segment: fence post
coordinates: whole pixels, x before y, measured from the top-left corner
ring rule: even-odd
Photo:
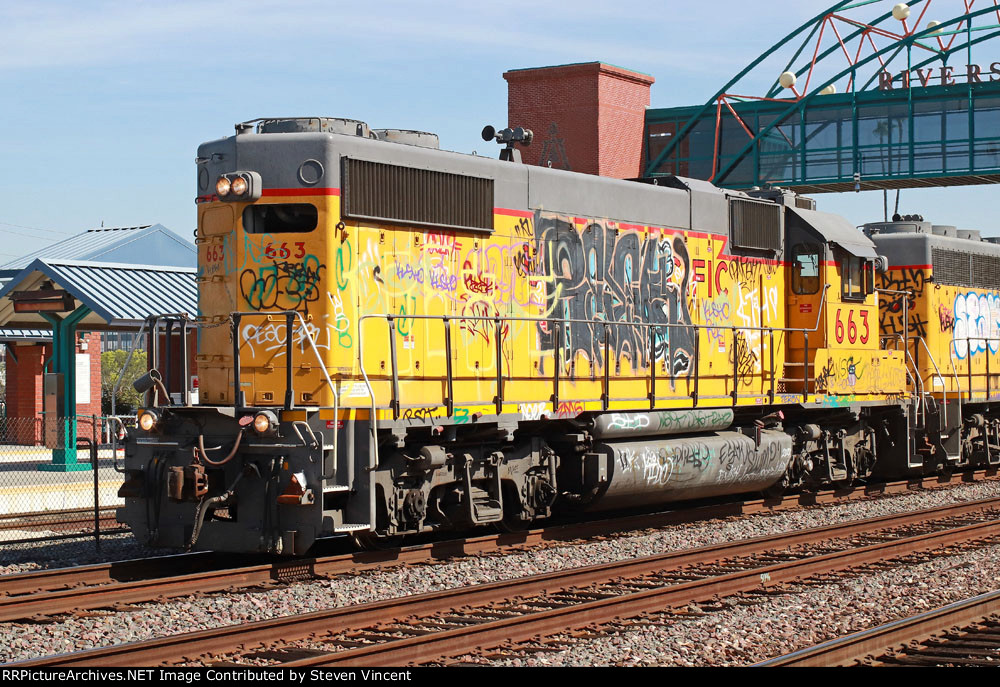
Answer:
[[[92,427],[92,435],[90,443],[90,450],[92,466],[94,478],[94,502],[95,524],[95,543],[97,551],[100,552],[101,548],[100,533],[100,508],[99,485],[99,466],[98,447],[97,416],[91,415]]]

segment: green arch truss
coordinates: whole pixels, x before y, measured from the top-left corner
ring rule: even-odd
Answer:
[[[1000,182],[1000,53],[977,64],[979,46],[1000,35],[1000,0],[977,6],[975,0],[963,2],[966,12],[946,18],[934,17],[940,24],[928,27],[933,0],[912,0],[908,19],[900,22],[888,11],[867,22],[851,15],[883,0],[838,3],[788,34],[733,78],[702,106],[647,110],[645,128],[645,177],[680,175],[710,180],[717,185],[733,188],[779,185],[809,192],[952,185]],[[797,76],[793,88],[783,88],[776,77],[760,78],[765,65],[780,64],[780,54],[797,44],[783,70]],[[762,96],[737,95],[736,90],[753,81],[771,83]]]

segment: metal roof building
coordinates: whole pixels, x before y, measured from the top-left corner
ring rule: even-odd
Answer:
[[[160,224],[131,227],[92,229],[53,244],[0,266],[0,280],[13,277],[37,259],[97,261],[103,263],[149,264],[161,266],[195,266],[197,253],[193,243]]]

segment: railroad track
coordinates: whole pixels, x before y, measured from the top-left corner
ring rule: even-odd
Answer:
[[[36,530],[41,529],[57,531],[69,531],[75,528],[92,528],[94,524],[94,510],[90,508],[82,508],[24,513],[0,514],[0,531],[11,530]],[[99,516],[102,528],[106,527],[119,527],[116,521],[115,507],[99,509]]]
[[[879,666],[1000,666],[1000,591],[995,591],[830,641],[758,664],[765,667],[786,666],[843,666],[856,665]]]
[[[539,643],[536,638],[572,632],[585,637],[593,628],[629,617],[643,623],[665,612],[715,598],[744,594],[767,594],[782,584],[819,576],[826,579],[860,567],[931,557],[945,547],[982,546],[1000,541],[1000,499],[991,499],[708,547],[376,602],[56,656],[11,664],[60,666],[243,663],[300,667],[324,665],[402,665],[418,663],[447,663],[450,657],[487,651],[499,647],[550,650],[559,643]]]
[[[750,513],[764,507],[764,501],[753,501],[595,521],[421,544],[375,551],[351,551],[328,556],[304,558],[282,558],[255,565],[235,567],[226,563],[233,558],[204,552],[32,572],[0,577],[0,622],[28,619],[40,621],[46,616],[120,606],[188,595],[321,578],[401,565],[409,565],[508,550],[559,544],[590,537],[605,536],[678,524]]]
[[[563,544],[570,541],[705,520],[785,510],[847,500],[944,486],[970,478],[969,472],[962,475],[934,477],[827,493],[794,495],[778,499],[756,499],[667,512],[633,515],[602,521],[554,526],[523,531],[425,543],[421,545],[366,552],[350,552],[314,558],[284,558],[255,565],[232,567],[232,558],[208,553],[194,553],[40,571],[0,577],[0,622],[29,619],[39,621],[61,614],[116,607],[190,595],[322,578],[361,571],[532,547]],[[997,472],[978,471],[973,478],[994,478]]]

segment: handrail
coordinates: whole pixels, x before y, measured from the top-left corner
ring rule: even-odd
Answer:
[[[916,373],[915,378],[918,382],[919,396],[919,403],[922,425],[926,427],[926,404],[924,400],[925,389],[923,381],[919,374],[919,371],[915,362],[908,349],[904,348],[904,354],[906,358],[912,366],[915,373]],[[939,419],[939,426],[940,424],[940,417]]]
[[[308,341],[333,397],[335,419],[339,412],[339,394],[328,372],[324,361],[304,318],[299,311],[238,311],[230,314],[229,321],[235,328],[243,317],[256,317],[285,315],[286,321],[286,342],[292,350],[293,332],[290,323],[297,319],[304,337]],[[116,392],[140,337],[149,323],[155,323],[164,318],[179,320],[195,329],[218,326],[217,324],[208,324],[191,318],[185,313],[171,313],[151,316],[146,319],[135,337],[126,362],[119,375],[114,388]],[[238,331],[233,331],[236,356],[234,358],[234,382],[237,390],[239,389],[240,369],[238,351],[241,344]],[[334,430],[332,449],[334,457],[334,470],[338,463],[338,432]],[[288,379],[291,379],[292,361],[291,356],[286,355],[286,362],[288,369]],[[286,391],[286,406],[293,406],[293,398],[290,403],[291,384]],[[185,390],[185,398],[187,398],[187,380],[184,380]],[[239,404],[239,393],[234,399],[234,404]],[[334,475],[324,475],[324,479],[328,479]],[[185,341],[184,351],[186,356],[187,350]]]
[[[134,336],[125,361],[119,372],[112,389],[111,415],[116,415],[116,397],[126,370],[134,354],[137,345],[148,325],[153,322],[157,328],[161,319],[168,319],[172,322],[179,321],[184,324],[182,336],[186,336],[186,325],[200,326],[196,320],[191,319],[188,313],[164,313],[162,314],[152,315],[143,320],[142,324]],[[189,397],[188,394],[187,379],[183,381],[184,389],[185,405]],[[186,338],[184,344],[185,361],[187,357]],[[155,360],[147,362],[155,365]],[[167,398],[168,404],[171,399]]]
[[[949,345],[949,359],[953,374],[955,379],[957,391],[957,396],[959,403],[959,418],[962,419],[962,391],[960,379],[955,366],[953,353],[954,349],[954,345]],[[970,401],[971,399],[971,388],[970,390]]]
[[[374,448],[368,470],[375,470],[378,465],[377,416],[378,409],[373,385],[364,364],[364,321],[370,319],[384,319],[389,324],[392,365],[393,399],[390,406],[398,418],[398,380],[394,351],[395,337],[390,335],[396,319],[411,320],[437,320],[447,324],[452,320],[482,322],[529,322],[555,324],[599,324],[605,327],[604,351],[608,350],[607,330],[614,326],[636,326],[648,328],[685,328],[697,330],[730,329],[734,332],[753,331],[768,332],[773,345],[774,332],[800,332],[806,334],[818,331],[826,306],[826,294],[831,284],[825,284],[819,295],[820,303],[813,328],[747,326],[717,326],[677,323],[655,323],[636,321],[612,321],[600,319],[505,316],[399,315],[388,313],[372,313],[363,315],[357,319],[358,339],[358,361],[371,403],[371,414],[370,431]],[[699,337],[695,336],[694,374],[695,378],[694,401],[697,405],[698,368],[699,363],[697,353]],[[499,395],[503,380],[501,370],[498,364],[498,397],[496,401],[498,410],[502,404]],[[804,363],[804,377],[809,380],[809,363],[807,358]],[[554,392],[558,389],[558,370],[554,370]],[[651,374],[655,377],[654,361],[650,360]],[[502,342],[498,334],[497,347],[499,352]],[[605,378],[607,379],[607,353],[605,359]],[[802,394],[808,395],[808,380]],[[775,372],[771,366],[772,384]],[[734,406],[737,397],[734,388]]]
[[[117,454],[118,446],[118,433],[112,428],[111,435],[111,440],[113,464],[115,471],[124,475],[125,470],[119,467]],[[127,429],[124,423],[120,417],[113,415],[105,418],[110,421],[109,424],[118,423],[123,431],[123,435],[127,435]]]
[[[924,337],[914,337],[923,347],[935,370],[936,376],[941,380],[942,386],[942,396],[946,406],[947,404],[947,387],[945,383],[945,379],[941,373],[933,354],[930,349]],[[962,417],[962,403],[960,390],[959,386],[959,391],[957,395],[959,412],[959,422],[961,425]],[[958,380],[957,373],[956,375],[956,383]]]
[[[799,332],[806,333],[818,331],[826,304],[825,294],[831,285],[824,283],[819,309],[816,314],[816,322],[811,328],[795,327],[734,326],[696,324],[687,324],[680,322],[645,322],[634,320],[616,320],[549,317],[543,317],[452,315],[409,315],[403,316],[390,313],[369,313],[358,318],[358,362],[368,390],[373,412],[377,410],[374,390],[364,364],[364,329],[361,324],[367,319],[384,319],[390,326],[397,320],[436,320],[446,324],[454,320],[473,322],[525,322],[546,323],[551,325],[578,324],[602,325],[606,330],[611,327],[624,327],[665,328],[669,329],[678,328],[701,330],[729,329],[734,332],[754,331],[767,332],[773,337],[773,332]],[[399,384],[394,363],[392,373],[394,385]],[[502,346],[502,342],[498,342],[497,346]]]
[[[971,351],[970,341],[982,341],[986,342],[986,346],[984,359],[986,367],[984,374],[986,377],[986,397],[984,400],[989,401],[991,397],[989,364],[990,352],[989,346],[990,342],[1000,341],[999,337],[970,337],[965,337],[967,354],[968,374],[970,382],[969,387],[970,401],[972,401],[973,388],[972,387],[972,378],[979,375],[974,374],[972,370],[974,353]],[[954,338],[949,348],[954,349],[955,343]]]
[[[905,367],[907,377],[912,381],[916,391],[921,415],[921,419],[924,425],[926,425],[926,409],[924,401],[925,388],[918,367],[904,342],[903,352],[906,359],[913,368],[913,374],[910,373],[910,367]],[[888,340],[892,340],[895,345],[895,341],[905,341],[904,336],[897,334],[885,337],[881,337],[883,341]],[[898,350],[894,345],[894,350]]]
[[[371,313],[362,316],[358,319],[359,329],[359,361],[364,377],[368,379],[364,369],[363,356],[363,333],[361,322],[368,319],[384,319],[392,324],[397,320],[431,320],[449,323],[453,320],[480,322],[529,322],[553,324],[557,326],[564,324],[598,324],[608,328],[622,326],[626,327],[663,328],[680,328],[700,330],[712,330],[725,329],[736,332],[753,331],[764,333],[778,332],[805,333],[818,331],[819,322],[812,328],[718,325],[671,323],[655,323],[636,321],[615,321],[599,319],[489,316],[419,315],[409,315],[403,316],[396,314]],[[817,321],[822,315],[822,307],[817,315]]]
[[[334,399],[334,426],[332,450],[334,457],[334,472],[339,463],[338,442],[338,432],[336,425],[339,420],[339,397],[336,387],[333,383],[326,368],[326,364],[319,352],[315,341],[300,311],[287,311],[239,312],[231,312],[231,319],[234,323],[234,329],[243,317],[284,315],[287,319],[286,328],[286,340],[289,350],[293,350],[292,343],[293,332],[290,325],[291,321],[297,318],[304,336],[308,341]],[[234,388],[239,389],[240,368],[238,355],[234,359]],[[234,331],[235,349],[238,353],[239,345],[238,332]],[[290,372],[292,363],[291,356],[286,354],[286,364]],[[239,393],[234,399],[234,404],[239,404]],[[328,476],[324,474],[324,479],[332,478],[333,474]]]
[[[253,311],[239,311],[231,313],[231,317],[235,317],[241,319],[244,317],[257,317],[283,315],[287,317],[291,316],[297,318],[302,330],[304,337],[308,341],[326,381],[334,397],[336,403],[338,396],[336,388],[331,379],[327,371],[325,363],[322,357],[302,315],[299,311],[263,311],[259,312]],[[290,340],[292,333],[291,331],[286,331],[286,340]],[[239,373],[238,368],[235,375],[238,379]],[[286,362],[291,366],[291,359]]]

